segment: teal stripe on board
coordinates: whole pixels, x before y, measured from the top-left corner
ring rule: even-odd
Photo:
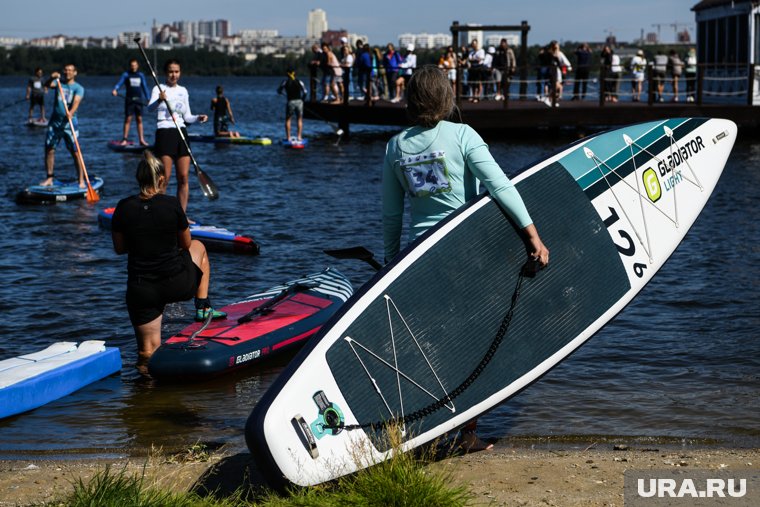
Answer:
[[[619,134],[619,130],[614,133],[603,133],[590,141],[587,145],[601,160],[605,160],[621,152],[622,148],[627,148]],[[562,158],[560,162],[569,169],[568,170],[575,180],[577,181],[591,171],[595,170],[595,164],[585,156],[583,149],[574,151],[567,156]],[[647,122],[647,123],[626,127],[626,132],[633,139],[640,143],[646,134],[660,136],[664,135],[662,129],[653,134],[663,122]]]
[[[591,183],[587,186],[582,186],[588,198],[592,200],[609,188],[609,184],[602,176],[602,169],[605,175],[610,174],[611,168],[615,170],[615,175],[609,183],[614,183],[618,177],[624,178],[630,174],[637,168],[641,168],[651,160],[652,154],[656,154],[668,149],[671,143],[671,139],[664,135],[663,129],[663,135],[658,137],[648,134],[638,140],[633,148],[634,158],[631,158],[631,148],[626,146],[625,150],[613,156],[598,167],[583,179],[588,178]],[[691,118],[682,122],[678,121],[663,123],[673,129],[673,138],[678,144],[686,138],[697,128],[709,119],[703,118]],[[662,129],[662,125],[653,132]],[[625,144],[620,134],[621,143]]]
[[[625,144],[620,130],[614,132],[602,134],[591,140],[586,146],[593,151],[597,158],[613,168],[617,168],[626,162],[630,157],[630,148]],[[581,187],[585,190],[603,178],[594,161],[587,158],[583,150],[577,150],[560,160]],[[647,147],[665,137],[664,125],[674,130],[688,121],[685,117],[659,122],[651,122],[632,126],[625,129],[625,133],[630,137],[640,146]],[[609,174],[610,170],[604,167],[605,174]],[[639,149],[634,149],[637,154]]]

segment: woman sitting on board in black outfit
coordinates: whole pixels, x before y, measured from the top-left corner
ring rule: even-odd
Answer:
[[[140,193],[121,200],[113,213],[112,226],[112,239],[116,254],[128,253],[128,276],[126,296],[127,307],[137,340],[139,363],[148,359],[161,343],[161,323],[165,305],[169,303],[188,300],[195,295],[196,321],[203,321],[211,314],[214,319],[226,317],[226,313],[213,310],[208,295],[210,268],[208,257],[204,245],[191,237],[187,218],[177,198],[165,195],[166,179],[162,163],[149,151],[145,151],[136,171],[136,178],[140,187]]]

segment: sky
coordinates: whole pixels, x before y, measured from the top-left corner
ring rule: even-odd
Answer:
[[[508,1],[486,0],[439,0],[435,1],[385,0],[374,2],[325,0],[315,1],[290,0],[278,1],[242,0],[35,0],[28,3],[22,0],[1,0],[4,14],[0,18],[0,36],[30,38],[59,34],[75,36],[114,36],[123,31],[149,31],[154,17],[159,24],[182,20],[192,21],[218,19],[230,19],[234,33],[243,29],[277,29],[281,35],[305,35],[309,10],[319,8],[327,12],[328,29],[344,29],[349,32],[368,36],[370,43],[378,45],[397,41],[400,33],[448,33],[452,22],[489,24],[518,25],[525,19],[530,25],[529,44],[542,44],[554,39],[561,41],[602,41],[611,33],[620,41],[631,41],[640,37],[641,33],[658,32],[658,23],[661,42],[675,41],[675,31],[671,23],[686,24],[694,41],[695,37],[694,13],[690,10],[699,0],[652,0],[624,1],[578,0]]]

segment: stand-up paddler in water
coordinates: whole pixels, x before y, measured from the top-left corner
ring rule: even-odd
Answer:
[[[85,188],[84,174],[77,155],[77,149],[74,134],[78,135],[78,120],[77,113],[84,95],[84,88],[74,81],[78,71],[72,63],[64,66],[63,75],[54,71],[46,83],[47,88],[55,89],[55,95],[53,111],[48,124],[45,143],[45,157],[46,179],[41,182],[40,186],[52,186],[54,182],[55,150],[62,138],[71,155],[78,173],[79,188]],[[65,104],[57,88],[59,83],[67,104]],[[77,132],[72,132],[71,125],[72,125]],[[66,110],[68,105],[68,117]]]
[[[142,111],[143,107],[150,95],[147,81],[143,73],[139,71],[139,62],[134,58],[129,61],[129,70],[124,72],[112,91],[112,96],[117,96],[121,87],[124,86],[126,92],[124,114],[123,136],[120,144],[123,146],[128,144],[128,139],[132,115],[134,116],[140,145],[145,146],[149,146],[144,137]]]
[[[176,60],[170,59],[165,63],[164,68],[166,79],[166,85],[153,87],[148,107],[149,111],[157,111],[157,126],[155,138],[155,153],[162,160],[167,185],[171,177],[173,164],[177,169],[177,195],[183,210],[186,210],[189,196],[189,170],[191,162],[190,154],[175,125],[166,103],[168,100],[174,114],[174,118],[187,140],[185,125],[198,121],[202,123],[206,122],[208,118],[205,114],[193,115],[189,103],[189,95],[187,89],[178,84],[181,73],[180,63]]]

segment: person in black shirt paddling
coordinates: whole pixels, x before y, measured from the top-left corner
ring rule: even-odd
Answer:
[[[296,140],[301,142],[302,138],[304,100],[306,96],[306,89],[304,83],[296,78],[294,69],[290,67],[286,70],[287,78],[281,82],[277,90],[278,94],[285,92],[287,98],[285,126],[287,140],[291,140],[291,117],[296,114],[297,120],[297,135]]]
[[[44,103],[44,99],[48,89],[45,85],[45,81],[43,78],[43,72],[42,68],[38,67],[35,70],[34,75],[29,79],[26,91],[26,98],[29,102],[28,121],[32,122],[33,113],[35,106],[38,106],[40,110],[40,114],[39,121],[46,121]]]
[[[191,240],[187,218],[177,198],[165,195],[166,181],[162,164],[150,151],[146,151],[136,170],[136,178],[140,187],[140,193],[121,200],[114,211],[112,221],[112,237],[114,249],[117,254],[128,254],[126,302],[131,322],[134,328],[138,347],[138,365],[145,362],[161,344],[161,323],[165,305],[169,303],[188,300],[195,295],[196,321],[204,321],[210,314],[214,319],[227,317],[225,313],[213,310],[208,294],[210,275],[210,265],[204,245],[196,240]]]
[[[216,88],[216,97],[211,99],[211,108],[214,112],[214,135],[217,137],[241,137],[239,132],[230,131],[228,123],[235,124],[234,116],[232,112],[230,102],[224,95],[223,86],[219,85]]]

